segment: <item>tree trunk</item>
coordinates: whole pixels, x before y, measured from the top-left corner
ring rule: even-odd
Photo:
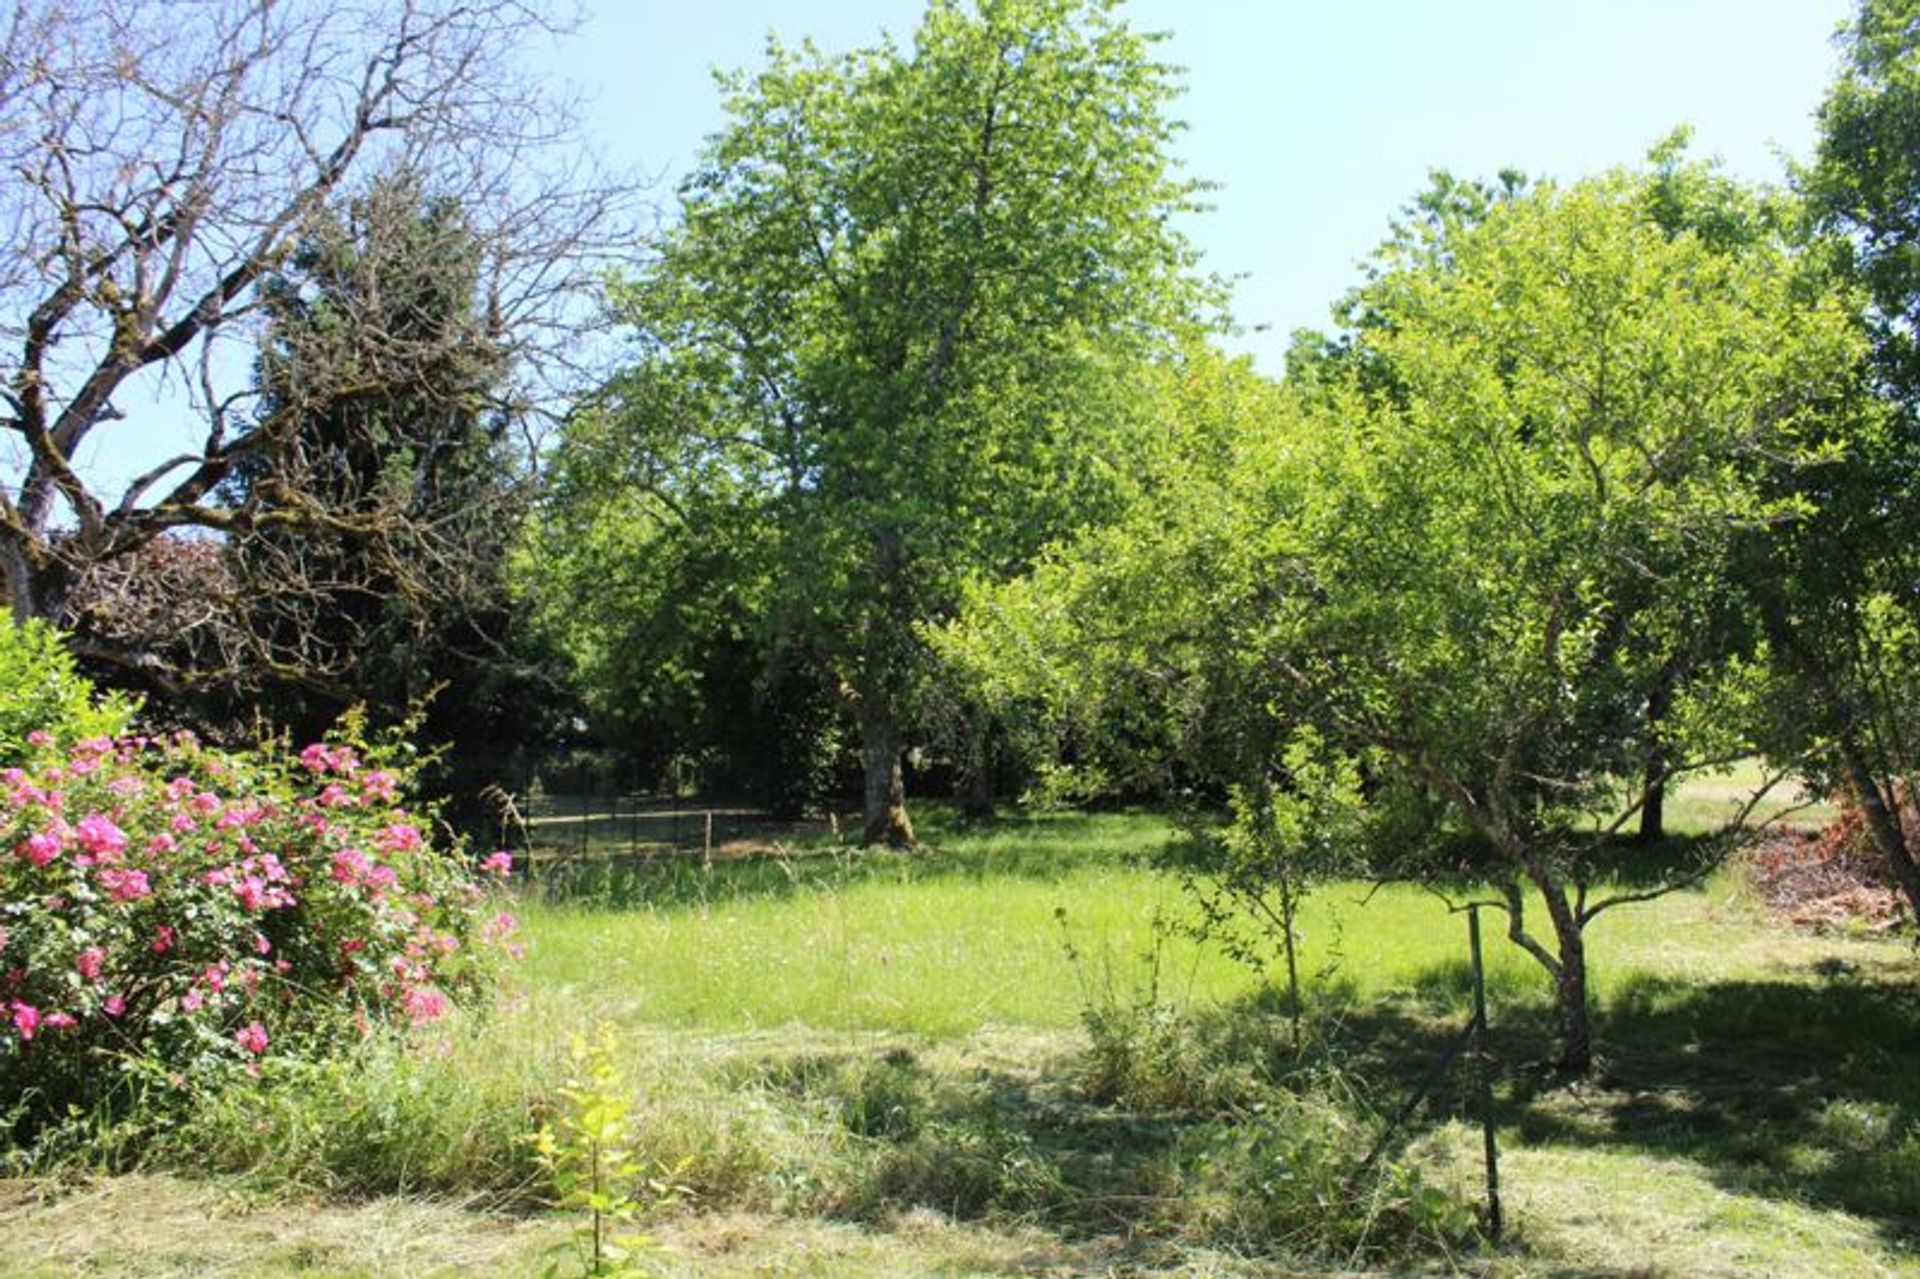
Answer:
[[[1566,921],[1564,927],[1560,912],[1552,911],[1561,966],[1554,976],[1559,1032],[1559,1054],[1555,1067],[1568,1077],[1583,1077],[1591,1072],[1593,1061],[1593,1037],[1583,930],[1569,909],[1565,911]]]
[[[1884,857],[1913,918],[1920,922],[1920,873],[1908,844],[1897,812],[1889,806],[1886,796],[1873,776],[1855,735],[1849,730],[1839,735],[1839,743],[1851,785],[1874,843]]]
[[[1280,886],[1281,918],[1288,982],[1289,1003],[1288,1008],[1291,1046],[1296,1053],[1302,1048],[1302,1024],[1304,1012],[1297,958],[1297,936],[1295,925],[1299,902],[1290,882],[1283,880]]]
[[[1661,727],[1671,708],[1675,670],[1669,663],[1661,672],[1647,699],[1645,715],[1648,740],[1644,766],[1643,794],[1637,838],[1642,843],[1652,843],[1664,838],[1664,809],[1669,761],[1665,744],[1661,738]]]
[[[996,815],[993,795],[992,754],[989,723],[987,715],[976,713],[968,716],[965,732],[965,743],[959,799],[962,816],[969,821],[989,821]]]
[[[1575,928],[1570,940],[1561,936],[1561,969],[1553,978],[1553,999],[1559,1011],[1559,1058],[1553,1062],[1561,1074],[1581,1077],[1594,1071],[1594,1011],[1586,993],[1586,940]]]
[[[861,716],[865,780],[863,811],[863,843],[870,845],[882,843],[895,848],[911,848],[915,842],[913,829],[906,810],[900,734],[891,717],[883,712],[868,712]]]
[[[9,609],[15,626],[21,625],[30,620],[55,621],[65,602],[66,576],[64,572],[36,565],[29,549],[17,536],[0,540],[0,575],[4,575]]]
[[[1537,856],[1519,858],[1527,879],[1539,893],[1552,925],[1554,949],[1550,952],[1542,940],[1528,933],[1523,923],[1524,891],[1518,881],[1505,884],[1509,919],[1509,937],[1541,963],[1553,980],[1558,1026],[1558,1053],[1554,1069],[1569,1077],[1583,1077],[1591,1072],[1593,1061],[1593,1034],[1582,920],[1560,879]]]

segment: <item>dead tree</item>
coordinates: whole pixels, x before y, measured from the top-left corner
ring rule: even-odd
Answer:
[[[512,372],[497,383],[498,411],[532,423],[580,368],[584,291],[595,287],[610,257],[630,245],[637,186],[599,172],[575,145],[574,112],[516,65],[516,49],[560,25],[534,0],[98,0],[79,5],[23,0],[0,25],[0,429],[8,441],[0,455],[0,567],[14,618],[63,619],[80,584],[173,530],[203,528],[231,541],[272,530],[379,539],[393,508],[344,509],[279,485],[235,501],[225,483],[245,461],[287,448],[294,413],[257,411],[256,351],[264,329],[264,288],[324,219],[334,216],[381,174],[405,169],[431,197],[458,203],[477,246],[484,327]],[[83,450],[153,462],[116,491],[103,491],[82,466]],[[318,400],[340,396],[365,360],[303,368],[300,385]],[[166,455],[184,413],[196,443]],[[279,589],[303,591],[296,554]],[[409,337],[398,331],[361,338],[402,347]]]

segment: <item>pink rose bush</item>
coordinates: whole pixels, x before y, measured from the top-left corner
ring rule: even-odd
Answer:
[[[461,854],[434,845],[428,820],[402,806],[407,774],[367,745],[317,744],[295,755],[215,752],[185,735],[168,739],[92,737],[64,749],[47,735],[34,736],[14,767],[0,769],[0,1091],[44,1115],[130,1096],[140,1081],[203,1084],[237,1070],[253,1073],[276,1057],[319,1058],[384,1026],[430,1021],[484,992],[511,943],[479,880],[497,880],[508,867],[500,857],[487,861],[484,876]]]

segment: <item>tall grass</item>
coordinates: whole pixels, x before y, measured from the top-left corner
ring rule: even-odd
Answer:
[[[648,1175],[684,1189],[692,1204],[864,1220],[914,1208],[1085,1233],[1125,1228],[1195,1245],[1296,1254],[1381,1257],[1471,1231],[1459,1198],[1423,1180],[1419,1150],[1356,1189],[1349,1175],[1389,1110],[1466,1002],[1466,922],[1432,893],[1343,882],[1318,891],[1303,910],[1304,962],[1327,1035],[1303,1057],[1279,1033],[1270,979],[1187,937],[1190,906],[1176,877],[1154,867],[1171,827],[1152,816],[1107,813],[944,833],[939,855],[854,854],[828,847],[752,864],[659,862],[527,894],[520,909],[528,955],[500,1006],[431,1028],[409,1047],[369,1042],[328,1066],[263,1079],[147,1136],[146,1151],[193,1170],[246,1171],[266,1182],[335,1193],[442,1192],[528,1205],[549,1195],[526,1138],[556,1103],[569,1039],[605,1018],[619,1027],[624,1073],[633,1083],[637,1153]],[[1789,1087],[1850,1017],[1881,1039],[1909,1034],[1908,1023],[1862,992],[1839,1004],[1827,972],[1864,984],[1897,960],[1883,944],[1782,933],[1754,915],[1730,878],[1602,917],[1590,938],[1603,1031],[1633,1037],[1626,1064],[1672,1077],[1702,1040],[1739,1045],[1751,1022],[1782,1046],[1765,1088]],[[1791,1158],[1749,1174],[1754,1184],[1831,1195],[1859,1210],[1897,1215],[1920,1207],[1910,1167],[1919,1097],[1873,1085],[1879,1066],[1831,1075],[1846,1092],[1808,1111],[1742,1120]],[[1696,1138],[1664,1126],[1638,1132],[1616,1113],[1518,1097],[1508,1104],[1531,1142],[1630,1140],[1730,1167],[1759,1156],[1728,1134]],[[1487,954],[1496,1026],[1516,1056],[1545,1012],[1546,982],[1535,964],[1498,934],[1497,915]],[[1765,1028],[1769,1008],[1792,1009],[1792,1024]]]
[[[1170,832],[1141,818],[1083,819],[1060,856],[1047,852],[1045,827],[1023,840],[1019,830],[963,842],[934,859],[875,854],[851,862],[823,856],[707,872],[685,864],[630,870],[601,897],[576,892],[571,901],[529,900],[524,916],[532,944],[524,976],[529,988],[590,996],[623,1023],[735,1031],[801,1024],[812,1028],[953,1037],[996,1023],[1057,1029],[1076,1025],[1083,1000],[1063,940],[1125,981],[1139,976],[1160,932],[1171,937],[1157,957],[1169,996],[1188,1003],[1215,1004],[1243,998],[1275,980],[1186,935],[1196,913],[1177,877],[1152,868],[1148,859]],[[1301,912],[1302,969],[1354,1000],[1457,988],[1466,958],[1466,920],[1439,897],[1410,886],[1329,884],[1309,898]],[[1604,915],[1590,930],[1595,987],[1604,999],[1633,970],[1737,973],[1766,967],[1776,937],[1751,923],[1734,879],[1722,877],[1699,889]],[[1496,998],[1544,999],[1546,978],[1535,962],[1506,938],[1496,913],[1489,916],[1488,970]],[[1723,933],[1716,948],[1703,949],[1689,930],[1711,925]]]

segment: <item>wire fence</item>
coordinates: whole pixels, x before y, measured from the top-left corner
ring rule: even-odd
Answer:
[[[778,849],[795,841],[837,834],[834,818],[800,821],[784,819],[752,806],[691,796],[636,792],[605,794],[548,794],[537,791],[529,797],[503,796],[498,845],[518,853],[533,872],[563,861],[651,860],[657,858],[696,858],[704,862],[735,859]]]

